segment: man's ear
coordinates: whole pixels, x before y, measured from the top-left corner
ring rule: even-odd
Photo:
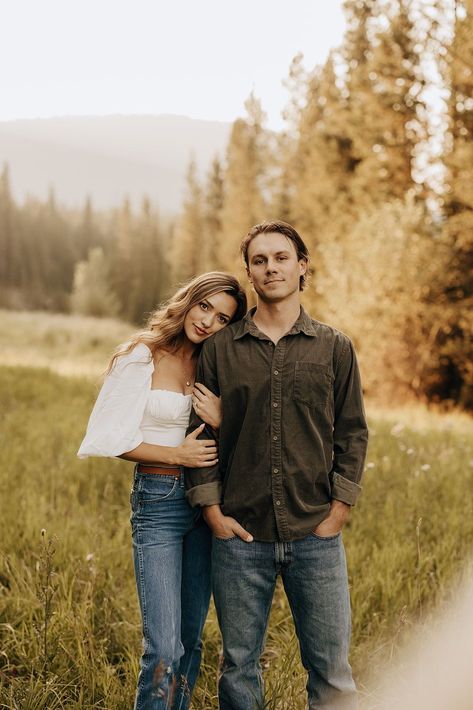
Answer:
[[[308,266],[308,264],[306,260],[305,259],[301,259],[299,260],[300,270],[300,274],[301,276],[306,274]]]
[[[247,267],[246,266],[246,271],[248,279],[252,285],[253,282],[252,279],[250,272],[250,269]]]

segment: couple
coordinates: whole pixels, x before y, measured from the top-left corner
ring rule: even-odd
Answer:
[[[346,567],[341,530],[359,493],[367,439],[359,373],[353,346],[345,335],[310,318],[299,303],[309,263],[308,249],[294,228],[279,220],[254,226],[240,246],[250,281],[258,297],[257,307],[246,314],[246,298],[237,280],[218,271],[195,278],[149,318],[148,328],[114,354],[78,456],[118,456],[136,462],[131,501],[135,573],[143,625],[143,652],[134,709],[187,709],[200,664],[201,635],[209,603],[211,583],[223,640],[223,660],[219,682],[220,710],[251,710],[264,706],[260,660],[277,574],[281,575],[294,619],[303,664],[307,671],[308,708],[355,709],[356,695],[348,659],[350,612]]]

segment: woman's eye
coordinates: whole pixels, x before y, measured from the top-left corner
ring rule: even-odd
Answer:
[[[226,318],[222,316],[220,316],[219,319],[220,323],[224,325],[228,322]]]
[[[208,308],[207,304],[202,302],[202,303],[199,304],[200,306],[203,310],[207,310]]]

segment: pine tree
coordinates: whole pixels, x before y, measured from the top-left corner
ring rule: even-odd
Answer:
[[[205,258],[202,265],[205,271],[217,269],[218,265],[217,248],[222,236],[222,213],[224,201],[224,179],[222,167],[219,159],[215,156],[208,174],[205,194],[204,196],[205,230],[203,236],[203,240],[205,247]]]
[[[186,192],[181,213],[174,228],[173,241],[171,252],[171,265],[172,281],[177,284],[187,280],[201,272],[205,257],[204,234],[205,227],[203,199],[202,190],[196,176],[196,164],[192,158],[188,168],[186,183]]]
[[[369,0],[362,2],[346,0],[345,7],[349,28],[345,42],[344,55],[348,70],[346,81],[348,93],[349,120],[347,124],[357,165],[351,188],[354,200],[360,210],[393,198],[403,199],[406,193],[416,187],[413,174],[417,146],[426,136],[425,119],[425,108],[422,98],[424,80],[421,69],[421,47],[410,13],[411,0]]]
[[[219,268],[243,276],[244,271],[240,262],[238,250],[240,242],[251,226],[265,219],[264,178],[267,161],[267,140],[264,128],[265,115],[258,100],[252,94],[245,104],[247,115],[246,119],[238,119],[234,122],[227,150],[224,190],[224,202],[222,212],[222,228],[217,247],[217,256]]]
[[[168,286],[168,268],[164,258],[161,241],[161,232],[158,214],[152,208],[149,199],[144,197],[141,212],[135,226],[135,247],[133,263],[133,272],[130,285],[128,312],[129,319],[138,323],[143,323],[149,313],[156,308],[159,302],[163,300]]]
[[[13,216],[14,204],[11,194],[9,170],[8,164],[5,163],[0,178],[0,287],[3,293],[0,300],[8,302],[6,291],[16,280],[17,259],[15,258],[13,226]]]
[[[90,250],[87,260],[78,262],[75,268],[73,289],[71,299],[71,310],[82,315],[101,317],[113,317],[118,314],[120,306],[117,298],[110,285],[110,269],[103,251],[102,247],[95,247]]]
[[[455,4],[457,8],[453,40],[447,47],[446,61],[443,68],[449,90],[448,108],[449,126],[444,160],[447,171],[443,210],[445,221],[443,232],[446,249],[446,257],[439,270],[438,278],[437,301],[442,304],[443,321],[437,336],[438,366],[433,370],[429,384],[430,394],[459,403],[469,409],[473,408],[473,69],[473,0],[464,0]]]

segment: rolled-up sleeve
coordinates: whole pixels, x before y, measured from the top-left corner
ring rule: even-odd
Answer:
[[[334,432],[334,457],[332,473],[332,497],[350,505],[354,505],[361,491],[361,479],[363,474],[368,438],[368,430],[364,411],[362,390],[359,369],[354,349],[352,344],[347,337],[342,346],[335,371],[334,394],[335,413]]]
[[[205,506],[222,503],[222,489],[218,464],[211,467],[186,469],[185,483],[187,499],[192,506]],[[196,382],[200,382],[210,389],[216,395],[220,395],[215,350],[214,337],[204,342],[197,367]],[[193,408],[187,433],[189,433],[203,422],[195,413]],[[207,439],[213,439],[216,435],[206,426],[198,438]]]
[[[133,449],[144,441],[140,428],[147,399],[151,386],[151,379],[154,368],[153,360],[149,348],[141,342],[131,352],[116,359],[112,370],[105,380],[103,384],[89,419],[86,434],[77,454],[79,458],[86,458],[90,456],[107,457],[118,456]]]

